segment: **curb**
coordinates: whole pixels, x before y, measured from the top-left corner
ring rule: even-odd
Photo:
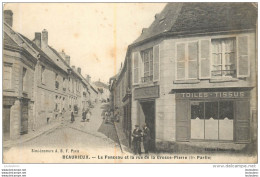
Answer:
[[[113,122],[116,132],[120,145],[120,146],[122,153],[129,152],[131,151],[131,149],[123,144],[122,141],[122,139],[118,136],[118,132],[121,130],[118,130],[118,128],[115,122]]]
[[[23,139],[23,137],[13,140],[12,140],[9,142],[3,142],[3,148],[10,148],[16,145],[27,142],[36,138],[46,133],[50,133],[51,132],[55,129],[61,126],[63,125],[60,122],[58,123],[55,125],[54,125],[48,129],[43,131],[37,132],[37,131],[33,133],[35,133],[34,136],[32,132],[31,136],[28,137]]]

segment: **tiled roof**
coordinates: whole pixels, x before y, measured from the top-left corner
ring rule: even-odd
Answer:
[[[195,2],[187,2],[183,3],[168,3],[160,14],[156,15],[154,22],[150,26],[150,27],[143,32],[134,43],[137,43],[150,38],[164,33],[179,34],[191,34],[203,32],[214,32],[234,30],[253,29],[255,28],[257,15],[257,10],[255,6],[251,3],[237,2],[238,3],[222,2],[213,3]]]
[[[19,45],[12,39],[5,33],[7,32],[4,32],[4,41],[3,41],[5,45],[7,45],[19,47]]]

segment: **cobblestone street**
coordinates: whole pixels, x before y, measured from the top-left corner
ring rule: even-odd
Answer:
[[[92,115],[89,122],[82,122],[81,116],[79,117],[75,117],[75,122],[73,123],[70,122],[70,118],[66,117],[61,125],[51,131],[45,133],[31,140],[14,146],[10,148],[5,150],[5,159],[10,159],[13,153],[12,152],[18,149],[28,150],[30,151],[33,149],[37,150],[44,149],[53,149],[57,148],[62,149],[72,149],[86,152],[88,154],[105,154],[118,155],[122,153],[120,147],[117,136],[115,128],[113,124],[105,124],[101,115],[102,111],[101,104],[97,104],[91,111]]]

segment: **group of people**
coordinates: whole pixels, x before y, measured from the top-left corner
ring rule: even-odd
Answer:
[[[83,122],[88,121],[89,121],[91,116],[91,112],[88,108],[87,110],[83,110],[82,113],[82,120]],[[71,115],[71,122],[72,124],[75,120],[74,112],[72,110]]]
[[[139,127],[139,125],[135,125],[135,129],[134,129],[132,134],[133,138],[134,153],[136,154],[138,154],[136,153],[141,154],[141,142],[143,138],[143,144],[146,155],[150,150],[151,144],[151,135],[150,130],[145,123],[143,126],[143,129],[142,131]]]
[[[88,108],[87,110],[83,110],[82,113],[82,121],[85,122],[85,121],[89,122],[91,116],[91,112]]]

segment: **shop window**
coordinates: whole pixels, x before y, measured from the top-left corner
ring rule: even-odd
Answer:
[[[233,101],[222,101],[208,102],[192,101],[191,104],[191,139],[210,140],[233,140],[233,130],[234,110]]]
[[[216,39],[212,40],[212,78],[223,77],[235,77],[236,75],[236,67],[235,65],[236,61],[235,48],[236,43],[235,42],[235,38],[227,38],[223,39]]]

